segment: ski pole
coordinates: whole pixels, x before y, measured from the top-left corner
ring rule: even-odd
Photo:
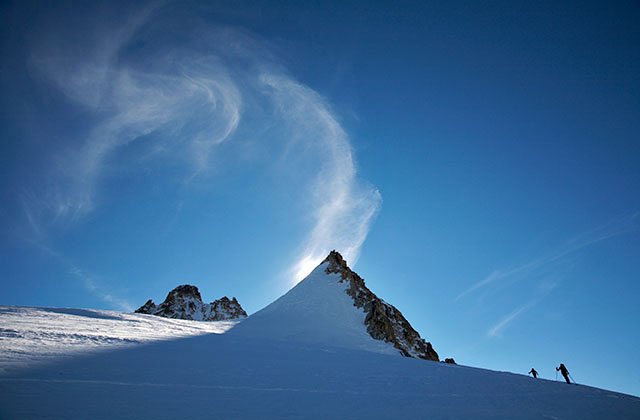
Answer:
[[[556,369],[556,374],[555,381],[559,380],[558,379],[558,372]]]
[[[570,373],[568,373],[568,375],[571,380],[574,384],[578,384],[576,382]]]

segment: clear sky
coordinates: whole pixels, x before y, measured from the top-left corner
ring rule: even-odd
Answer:
[[[151,297],[158,303],[176,284],[197,284],[205,300],[235,295],[250,314],[282,295],[333,248],[339,250],[379,296],[398,307],[440,354],[467,365],[524,373],[534,366],[544,378],[555,379],[554,367],[563,361],[578,382],[640,395],[640,126],[640,7],[637,2],[308,2],[166,2],[130,4],[114,2],[19,2],[0,4],[0,304],[133,310]]]

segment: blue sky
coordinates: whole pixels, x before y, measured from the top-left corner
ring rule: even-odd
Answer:
[[[578,382],[640,395],[639,306],[640,284],[640,9],[634,2],[529,3],[531,2],[362,3],[358,2],[202,2],[47,4],[4,3],[1,7],[0,192],[0,304],[133,309],[151,298],[159,302],[176,284],[196,283],[206,300],[236,295],[248,312],[255,312],[285,292],[333,248],[341,251],[378,295],[398,307],[443,357],[453,357],[462,364],[525,373],[534,365],[543,377],[555,379],[554,367],[563,361]]]

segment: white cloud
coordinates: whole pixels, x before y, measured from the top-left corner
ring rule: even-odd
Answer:
[[[617,236],[639,231],[640,227],[637,222],[640,213],[634,213],[615,217],[602,225],[577,235],[562,246],[558,247],[555,252],[535,258],[523,264],[511,268],[495,270],[482,280],[477,282],[456,297],[456,300],[472,295],[478,291],[502,284],[505,280],[525,277],[530,280],[539,278],[545,267],[572,255],[588,247]],[[490,328],[487,332],[487,337],[491,338],[500,336],[504,330],[525,313],[541,302],[543,298],[552,292],[557,286],[560,280],[557,276],[538,282],[531,292],[535,297],[529,301],[521,305],[505,316]]]
[[[357,260],[360,249],[368,233],[369,227],[381,204],[381,196],[376,189],[358,181],[355,164],[349,139],[323,98],[311,89],[287,78],[271,75],[262,75],[263,83],[272,90],[276,107],[288,123],[295,127],[295,141],[313,141],[314,152],[322,155],[323,164],[310,189],[309,197],[313,211],[314,225],[301,252],[297,263],[293,268],[292,280],[296,282],[303,278],[333,249],[337,250],[353,265]]]
[[[101,282],[97,281],[94,276],[76,266],[75,264],[68,262],[69,268],[69,273],[78,279],[85,288],[104,302],[114,306],[118,309],[129,312],[133,311],[134,307],[125,299],[119,297],[109,292],[105,291],[104,287]]]
[[[161,75],[131,70],[126,66],[107,70],[110,75],[108,91],[102,101],[100,118],[76,150],[66,152],[64,170],[58,172],[59,184],[53,195],[54,202],[53,206],[58,216],[73,216],[84,215],[93,209],[96,190],[105,170],[105,166],[124,146],[140,140],[153,133],[180,129],[185,125],[194,124],[197,118],[199,127],[180,140],[185,144],[195,174],[206,169],[209,155],[214,147],[229,139],[239,124],[242,104],[240,94],[235,85],[222,70],[203,64],[199,67],[189,66],[191,75]]]
[[[133,307],[128,301],[110,292],[104,284],[106,282],[97,280],[96,277],[78,266],[68,258],[62,254],[46,245],[40,241],[33,241],[32,244],[42,251],[51,256],[56,262],[64,267],[67,273],[79,281],[81,286],[85,288],[90,294],[120,310],[127,311],[132,311]]]
[[[315,91],[299,82],[286,72],[270,52],[267,44],[238,29],[210,26],[196,20],[185,20],[193,26],[182,27],[181,42],[154,43],[152,34],[161,33],[170,18],[159,8],[149,7],[131,15],[131,20],[103,22],[93,28],[78,48],[72,41],[78,34],[63,38],[47,32],[33,48],[31,64],[36,73],[86,113],[90,128],[70,141],[70,145],[57,154],[51,176],[53,180],[39,202],[25,211],[31,225],[41,227],[32,215],[49,212],[55,220],[75,221],[90,213],[98,205],[102,184],[107,181],[113,167],[132,164],[130,159],[122,159],[131,144],[143,144],[145,160],[160,157],[171,160],[171,164],[184,163],[184,186],[195,177],[205,177],[212,166],[211,156],[221,144],[233,140],[239,130],[261,132],[276,124],[281,125],[276,132],[286,134],[285,138],[265,137],[264,141],[272,143],[270,158],[286,161],[285,167],[301,167],[300,162],[314,161],[297,176],[308,180],[303,191],[307,205],[301,207],[308,213],[297,216],[309,224],[309,231],[298,252],[299,256],[291,271],[293,280],[298,280],[333,249],[339,250],[350,263],[354,264],[381,202],[380,192],[358,178],[350,140],[325,99]],[[139,40],[144,45],[139,55],[129,51]]]
[[[487,331],[487,337],[492,338],[501,335],[504,330],[523,314],[541,302],[544,297],[552,292],[557,287],[557,283],[550,279],[539,282],[534,293],[537,296],[514,310],[503,318]]]
[[[588,231],[581,233],[570,240],[560,247],[553,253],[533,259],[521,265],[507,269],[503,269],[495,270],[483,279],[475,283],[457,296],[456,300],[460,299],[492,284],[512,277],[518,275],[530,273],[554,262],[558,261],[583,249],[608,239],[625,234],[639,231],[640,227],[637,222],[640,214],[637,212],[632,214],[615,217],[604,224]]]
[[[487,337],[495,337],[500,335],[504,329],[525,312],[530,309],[537,304],[539,300],[535,299],[517,308],[493,326],[487,333]]]

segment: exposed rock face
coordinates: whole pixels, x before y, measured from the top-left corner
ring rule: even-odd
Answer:
[[[153,300],[149,299],[146,303],[135,311],[136,313],[140,313],[149,314],[156,309],[156,306]]]
[[[367,288],[363,279],[349,268],[346,262],[340,254],[334,249],[323,262],[330,262],[325,272],[341,274],[341,282],[349,282],[346,293],[353,298],[354,306],[363,309],[367,315],[364,322],[370,335],[375,339],[391,343],[406,357],[415,357],[435,361],[439,361],[438,355],[430,343],[421,338],[418,332],[412,327],[399,310],[379,298]]]
[[[211,313],[215,313],[217,318],[216,320],[228,320],[240,318],[246,318],[247,314],[234,296],[231,300],[225,296],[210,303],[211,309]]]
[[[159,305],[155,305],[153,301],[149,300],[134,312],[139,313],[148,314],[170,318],[204,321],[210,321],[229,320],[248,317],[246,313],[238,302],[234,296],[231,300],[225,296],[208,304],[203,303],[201,296],[197,287],[192,285],[181,285],[170,291],[164,302]]]

